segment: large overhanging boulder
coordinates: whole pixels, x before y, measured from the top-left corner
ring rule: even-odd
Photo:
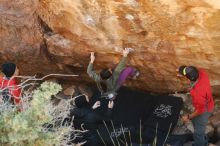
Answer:
[[[0,20],[1,27],[0,36],[1,60],[16,60],[22,67],[23,74],[36,72],[47,73],[52,72],[77,73],[81,75],[83,81],[90,81],[86,73],[86,68],[89,61],[89,53],[92,51],[96,52],[96,57],[95,68],[98,70],[106,66],[112,66],[120,60],[122,48],[129,47],[136,49],[129,57],[128,65],[135,66],[140,70],[141,74],[138,80],[128,82],[128,86],[155,92],[166,93],[186,90],[188,82],[176,76],[176,69],[180,65],[194,65],[198,67],[206,69],[209,75],[215,94],[219,94],[220,82],[220,14],[220,0],[21,0],[20,2],[0,1]],[[29,57],[35,54],[33,60]],[[18,59],[17,52],[20,58]]]

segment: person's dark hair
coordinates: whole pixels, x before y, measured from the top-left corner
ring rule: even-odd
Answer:
[[[4,63],[2,66],[2,71],[5,75],[5,76],[9,78],[12,77],[15,72],[16,68],[16,64],[12,63]]]
[[[197,80],[199,76],[199,72],[197,68],[193,66],[187,66],[185,70],[186,70],[186,77],[191,81],[196,81]]]
[[[109,70],[109,68],[104,68],[106,69],[103,69],[100,73],[101,78],[104,80],[106,80],[112,76],[112,74]]]

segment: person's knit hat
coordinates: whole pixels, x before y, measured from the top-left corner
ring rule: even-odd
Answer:
[[[179,68],[179,72],[180,74],[185,76],[191,81],[196,81],[197,80],[199,76],[199,72],[197,68],[193,66],[180,66]]]
[[[13,77],[13,75],[15,72],[16,68],[16,64],[12,63],[4,63],[2,66],[2,71],[5,75],[6,77],[10,78],[12,75]]]
[[[83,107],[87,106],[88,105],[88,101],[87,103],[85,95],[81,95],[81,96],[75,98],[75,103],[76,107],[80,108]]]

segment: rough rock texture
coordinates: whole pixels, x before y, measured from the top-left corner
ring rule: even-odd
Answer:
[[[180,65],[195,65],[206,69],[210,77],[212,86],[216,94],[220,95],[220,66],[220,24],[220,0],[25,0],[15,1],[1,0],[0,3],[0,44],[1,60],[15,60],[23,66],[23,73],[45,72],[45,73],[57,71],[65,73],[79,73],[84,81],[91,81],[86,74],[86,68],[89,61],[89,51],[96,51],[96,63],[95,68],[99,70],[104,66],[112,66],[120,60],[120,51],[125,47],[133,47],[135,50],[130,56],[128,64],[135,66],[141,71],[141,77],[136,81],[128,82],[128,86],[139,88],[150,91],[165,92],[181,91],[187,89],[187,82],[176,77],[176,68]],[[32,70],[33,65],[36,69]],[[33,56],[33,60],[30,56]]]
[[[44,42],[43,33],[43,29],[40,23],[40,19],[36,11],[40,3],[36,0],[18,0],[20,1],[14,0],[10,1],[6,0],[1,0],[0,3],[0,59],[1,65],[5,61],[12,61],[17,63],[22,74],[27,75],[33,74],[40,73],[44,71],[49,73],[49,72],[54,66],[50,61],[46,55],[46,46]]]

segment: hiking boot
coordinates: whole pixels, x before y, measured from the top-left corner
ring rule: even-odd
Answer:
[[[136,80],[137,78],[140,74],[140,72],[136,69],[133,76],[132,75],[132,79]]]

